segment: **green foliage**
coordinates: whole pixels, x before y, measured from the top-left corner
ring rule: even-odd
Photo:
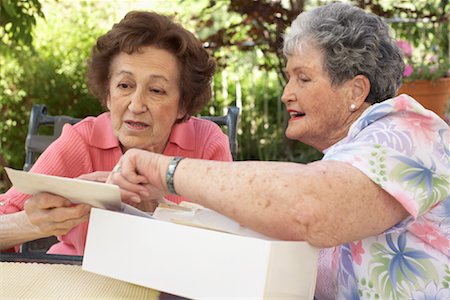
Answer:
[[[66,3],[47,3],[46,19],[37,19],[32,47],[24,47],[0,52],[0,110],[2,114],[0,121],[0,161],[2,166],[7,165],[15,168],[22,169],[25,155],[24,150],[25,139],[28,127],[29,113],[33,104],[38,103],[46,104],[49,108],[50,114],[63,114],[78,117],[83,117],[89,115],[96,115],[104,110],[100,104],[88,93],[86,81],[86,63],[92,46],[99,35],[105,32],[98,20],[107,20],[111,14],[111,10],[98,4],[81,3],[74,7]],[[112,22],[107,22],[109,28]],[[72,11],[77,11],[76,16]],[[67,16],[61,19],[61,15]]]
[[[399,2],[385,11],[395,18],[389,17],[388,20],[397,38],[412,45],[412,53],[406,57],[406,64],[410,66],[411,75],[405,76],[405,82],[419,79],[434,80],[442,77],[449,76],[450,66],[449,37],[448,35],[449,31],[450,18],[449,14],[450,8],[448,1],[432,0],[413,2]]]
[[[36,18],[44,16],[42,12],[41,4],[39,0],[0,0],[0,53],[7,52],[12,54],[16,51],[28,48],[28,49],[32,48],[32,30],[36,23]]]
[[[231,1],[209,1],[209,5],[191,18],[197,23],[196,32],[212,52],[218,63],[219,70],[216,74],[214,82],[214,101],[211,107],[202,113],[222,114],[221,108],[225,108],[230,105],[241,106],[240,127],[238,134],[239,148],[238,159],[271,160],[285,160],[301,162],[308,162],[319,159],[322,155],[316,150],[302,143],[289,141],[285,137],[284,132],[287,121],[287,114],[280,100],[285,80],[283,71],[285,60],[281,52],[282,35],[287,26],[303,7],[303,1],[291,1],[285,5],[280,1],[229,0]]]

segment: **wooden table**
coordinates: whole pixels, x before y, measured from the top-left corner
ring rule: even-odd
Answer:
[[[144,287],[82,270],[81,267],[82,257],[76,256],[33,254],[21,255],[23,254],[0,253],[0,299],[4,300],[9,299],[119,299],[178,300],[183,298],[163,293]]]

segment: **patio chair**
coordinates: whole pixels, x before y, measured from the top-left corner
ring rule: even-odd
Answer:
[[[37,158],[48,146],[60,136],[63,126],[67,123],[74,124],[80,121],[81,119],[65,116],[54,116],[48,115],[48,110],[46,105],[40,104],[35,104],[32,108],[30,116],[30,120],[28,132],[26,139],[26,157],[23,169],[29,171]],[[214,122],[220,126],[226,126],[230,145],[230,149],[234,160],[238,152],[237,143],[237,129],[239,112],[239,108],[233,106],[228,108],[227,114],[223,116],[200,116],[200,118],[207,119]],[[53,236],[27,242],[21,245],[21,252],[26,253],[37,253],[46,252],[50,246],[57,242],[57,238]],[[49,127],[53,129],[51,134],[47,135],[38,133],[41,126]]]
[[[70,116],[52,116],[48,115],[48,111],[46,106],[41,104],[34,104],[31,111],[28,132],[26,139],[26,154],[25,163],[23,168],[25,171],[29,171],[39,155],[55,140],[59,137],[62,131],[63,125],[67,123],[74,124],[80,121],[81,119],[69,117]],[[39,130],[42,126],[53,127],[52,134],[48,135],[39,134]]]

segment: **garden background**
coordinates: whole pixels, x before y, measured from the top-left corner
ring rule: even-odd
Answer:
[[[80,117],[99,114],[105,109],[88,93],[86,81],[86,64],[92,46],[98,36],[104,33],[131,9],[152,10],[169,15],[197,35],[219,62],[213,85],[214,96],[209,106],[201,114],[217,115],[225,113],[228,106],[235,105],[241,108],[238,136],[239,149],[238,160],[281,160],[307,163],[321,158],[321,153],[301,143],[284,138],[287,115],[280,100],[285,79],[283,74],[284,58],[281,54],[282,36],[285,29],[300,12],[331,1],[268,0],[264,1],[244,0],[199,0],[127,1],[122,0],[100,1],[0,0],[0,192],[9,187],[3,171],[4,166],[22,169],[26,152],[24,148],[31,106],[37,103],[47,104],[50,113]],[[435,55],[440,63],[449,63],[449,0],[418,0],[414,1],[392,0],[361,0],[348,2],[386,18],[390,23],[398,39],[408,40],[424,55]]]

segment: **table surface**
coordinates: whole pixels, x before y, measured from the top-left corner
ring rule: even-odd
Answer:
[[[26,255],[6,253],[0,253],[0,299],[119,299],[178,300],[183,298],[156,291],[151,289],[82,270],[81,265],[82,257],[58,255]]]

